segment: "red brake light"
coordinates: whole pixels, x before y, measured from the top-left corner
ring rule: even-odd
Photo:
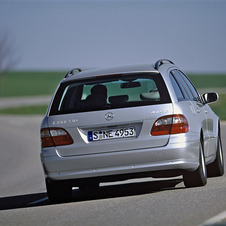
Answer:
[[[164,116],[155,121],[151,131],[151,135],[154,136],[162,135],[173,134],[185,133],[189,131],[189,127],[188,122],[185,116],[180,114],[176,114],[178,115],[174,115]]]
[[[43,128],[45,129],[41,129],[41,138],[42,148],[47,147],[60,146],[65,145],[69,145],[73,143],[73,140],[70,135],[67,131],[61,128]]]

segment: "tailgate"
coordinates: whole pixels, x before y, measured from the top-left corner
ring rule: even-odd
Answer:
[[[169,137],[169,135],[157,136],[151,136],[150,131],[155,121],[161,116],[173,114],[173,109],[172,104],[163,104],[157,105],[146,106],[127,108],[106,110],[72,114],[49,116],[48,121],[49,127],[58,127],[66,129],[70,134],[74,141],[73,144],[66,146],[60,146],[56,147],[59,155],[63,157],[66,157],[82,155],[117,152],[159,147],[167,145]]]

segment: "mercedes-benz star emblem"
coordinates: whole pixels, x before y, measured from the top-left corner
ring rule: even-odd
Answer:
[[[109,121],[113,119],[114,118],[114,114],[110,112],[109,112],[105,114],[105,119]]]

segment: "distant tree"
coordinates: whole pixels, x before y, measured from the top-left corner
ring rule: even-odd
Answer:
[[[15,54],[13,45],[9,35],[7,32],[4,32],[0,31],[0,86],[1,86],[2,80],[2,78],[6,75],[9,70],[13,69],[13,67],[17,64],[18,60],[18,59]],[[0,88],[0,97],[1,95],[1,87]]]

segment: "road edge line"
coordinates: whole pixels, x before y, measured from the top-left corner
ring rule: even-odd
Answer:
[[[209,219],[200,225],[201,226],[209,226],[207,225],[211,226],[209,225],[215,225],[213,224],[220,223],[224,218],[226,221],[226,211],[223,212]]]

